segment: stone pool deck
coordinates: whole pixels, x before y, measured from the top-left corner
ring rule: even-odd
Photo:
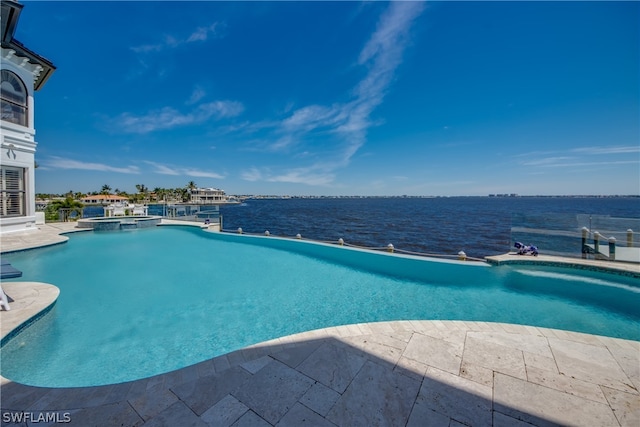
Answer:
[[[58,419],[79,426],[299,426],[303,425],[324,426],[539,426],[562,425],[589,426],[640,426],[640,342],[527,326],[484,322],[432,321],[419,320],[360,324],[328,328],[276,339],[227,354],[172,372],[122,384],[93,387],[54,389],[25,386],[0,376],[1,425],[13,425],[5,421],[25,413],[35,419],[58,414]],[[24,282],[3,282],[3,288],[15,301],[10,312],[0,311],[3,336],[12,330],[5,322],[18,325],[32,316],[35,307],[46,305],[47,298],[54,298],[55,286]],[[15,425],[49,425],[45,423],[19,423]]]

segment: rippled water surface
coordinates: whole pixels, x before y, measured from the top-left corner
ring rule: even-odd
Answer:
[[[578,233],[583,226],[589,227],[589,215],[608,215],[612,217],[636,218],[635,222],[614,223],[622,232],[634,227],[640,233],[640,198],[593,198],[505,197],[442,197],[434,198],[293,199],[285,200],[249,200],[243,205],[221,207],[225,229],[235,230],[239,227],[248,232],[262,233],[267,230],[276,235],[293,236],[299,233],[308,238],[331,241],[343,238],[346,242],[373,247],[381,247],[391,243],[397,248],[413,251],[442,254],[457,254],[461,249],[471,256],[478,257],[506,253],[512,248],[514,240],[521,239],[527,244],[536,244],[543,253],[563,251],[572,251],[580,256],[580,238],[571,239],[550,237],[543,235],[511,234],[511,227],[562,230]]]

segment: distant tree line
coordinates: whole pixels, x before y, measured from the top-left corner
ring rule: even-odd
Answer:
[[[190,198],[190,193],[198,186],[191,180],[186,186],[177,188],[165,188],[157,187],[151,190],[145,184],[135,184],[137,193],[128,193],[117,188],[114,190],[107,184],[103,185],[100,190],[87,193],[71,191],[61,194],[37,193],[35,199],[44,200],[49,200],[58,199],[52,203],[62,203],[61,199],[75,201],[79,201],[87,196],[98,195],[115,195],[125,197],[132,203],[169,202],[187,202]]]
[[[191,191],[198,186],[191,180],[185,187],[177,188],[166,188],[156,187],[151,192],[148,187],[143,184],[135,184],[137,193],[130,193],[117,189],[113,190],[108,184],[103,185],[100,190],[87,193],[77,192],[71,190],[63,194],[36,193],[36,199],[41,200],[50,200],[45,209],[45,219],[48,221],[56,221],[59,219],[61,210],[67,210],[66,216],[81,217],[81,211],[84,206],[80,200],[88,196],[97,195],[116,195],[127,198],[130,203],[142,203],[185,202],[189,201]]]

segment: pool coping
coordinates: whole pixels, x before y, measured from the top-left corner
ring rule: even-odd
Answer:
[[[1,310],[0,346],[5,344],[24,329],[39,319],[50,311],[55,304],[60,293],[59,288],[50,284],[38,282],[3,282],[2,287],[5,293],[12,299],[10,302],[10,311]]]
[[[599,260],[542,255],[535,256],[519,255],[515,253],[508,253],[503,255],[489,256],[485,257],[488,263],[499,266],[502,265],[534,265],[560,267],[565,267],[593,271],[618,274],[635,278],[640,278],[640,265],[638,264],[623,262],[615,262]]]
[[[486,322],[406,320],[338,326],[305,332],[257,344],[171,372],[120,384],[91,387],[61,388],[31,387],[0,377],[2,414],[23,414],[68,417],[71,425],[110,425],[150,425],[227,425],[246,423],[257,425],[299,424],[304,420],[314,420],[320,425],[351,425],[358,419],[412,426],[429,419],[437,424],[474,423],[489,425],[545,425],[549,423],[583,425],[637,425],[640,418],[640,342],[540,327]],[[24,327],[55,305],[56,294],[52,302],[45,299],[36,314],[13,304],[11,312],[0,311],[3,339],[14,331],[4,331],[6,314],[24,317],[16,328]],[[10,296],[14,296],[14,287],[38,285],[57,289],[52,285],[30,282],[6,282],[2,285]]]
[[[622,262],[543,255],[535,256],[523,256],[511,252],[501,255],[485,256],[486,261],[493,265],[517,264],[563,266],[605,272],[620,273],[634,277],[640,278],[640,265],[632,263]],[[64,243],[69,240],[67,234],[78,232],[92,232],[93,229],[78,228],[74,222],[65,223],[50,223],[39,225],[36,229],[25,232],[4,233],[0,241],[0,254],[6,254],[39,248]],[[207,225],[197,222],[163,219],[158,226],[183,226],[199,228],[207,232],[220,232],[215,224]],[[306,242],[317,243],[326,243],[312,240],[301,240]],[[280,238],[290,240],[297,239],[273,236],[271,238]],[[232,234],[234,233],[221,232],[225,234]],[[262,237],[258,235],[251,236]],[[401,254],[397,256],[406,256]]]

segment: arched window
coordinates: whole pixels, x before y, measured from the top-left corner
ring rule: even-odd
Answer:
[[[27,93],[26,86],[16,74],[7,70],[1,70],[0,97],[0,101],[1,119],[18,125],[27,126]]]

